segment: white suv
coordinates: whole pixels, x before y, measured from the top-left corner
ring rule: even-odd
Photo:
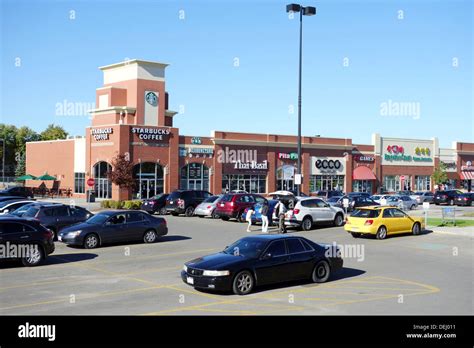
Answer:
[[[338,207],[331,206],[320,198],[308,197],[299,200],[296,204],[293,210],[289,210],[285,215],[285,225],[296,227],[300,227],[306,231],[310,230],[315,223],[328,223],[332,222],[334,226],[342,226],[344,222],[344,210]]]

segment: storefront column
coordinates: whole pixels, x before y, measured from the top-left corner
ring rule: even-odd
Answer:
[[[180,173],[179,162],[179,128],[171,128],[171,132],[172,136],[170,136],[169,143],[169,156],[168,169],[169,167],[167,178],[167,188],[169,193],[179,188]]]
[[[303,152],[301,162],[303,178],[303,182],[301,190],[303,192],[306,194],[310,195],[310,189],[311,169],[311,159],[309,153],[305,152]]]
[[[345,186],[344,190],[347,194],[347,192],[352,192],[352,187],[353,179],[352,181],[353,169],[353,158],[352,154],[349,153],[344,157],[345,161]]]
[[[267,177],[266,192],[268,193],[276,191],[276,169],[277,165],[274,151],[269,151],[267,154],[268,168]]]
[[[219,154],[222,153],[222,148],[221,146],[216,144],[214,149],[213,162],[212,167],[213,165],[213,174],[211,177],[211,188],[210,186],[211,193],[216,194],[221,194],[222,192],[222,176],[223,166],[221,162],[219,160]]]

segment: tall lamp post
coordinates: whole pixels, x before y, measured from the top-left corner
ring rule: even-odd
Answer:
[[[297,151],[298,155],[297,162],[297,174],[300,180],[302,179],[301,174],[301,154],[302,150],[301,127],[301,109],[302,99],[301,95],[302,83],[302,19],[303,15],[307,16],[311,16],[316,14],[316,8],[309,6],[305,7],[298,4],[289,4],[286,8],[287,13],[299,13],[300,30],[299,37],[299,75],[298,98],[298,147]],[[301,191],[301,180],[297,185],[297,195],[300,195]]]
[[[2,143],[2,182],[4,186],[5,184],[5,139],[0,139],[0,140]]]

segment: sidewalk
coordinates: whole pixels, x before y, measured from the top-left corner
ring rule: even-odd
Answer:
[[[452,226],[448,227],[427,226],[425,230],[431,230],[433,233],[442,234],[452,235],[472,237],[474,236],[474,227],[470,226],[466,227],[456,227]]]

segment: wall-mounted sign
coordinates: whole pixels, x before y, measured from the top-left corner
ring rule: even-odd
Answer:
[[[169,128],[154,128],[136,127],[132,127],[131,130],[132,134],[137,134],[139,139],[142,140],[149,140],[160,141],[167,140],[171,132]]]
[[[298,154],[293,152],[291,153],[284,153],[280,152],[279,154],[278,152],[278,158],[281,159],[297,160],[298,158]]]
[[[93,136],[94,140],[98,141],[109,140],[109,135],[113,133],[113,128],[109,128],[99,128],[91,129],[91,135]]]
[[[194,157],[192,156],[201,157],[199,156],[207,157],[207,156],[211,157],[214,153],[214,149],[211,147],[180,147],[179,149],[179,153],[181,157],[187,157],[185,156]]]
[[[404,166],[408,165],[421,166],[433,166],[434,159],[433,154],[435,153],[433,141],[427,140],[396,139],[392,138],[381,138],[382,165],[393,165]]]
[[[192,137],[191,140],[191,144],[198,145],[202,144],[202,139],[199,137]]]
[[[157,106],[158,102],[158,98],[156,94],[153,92],[146,92],[145,97],[146,102],[152,106]]]
[[[461,165],[461,170],[464,171],[474,171],[474,166],[472,164],[472,160],[471,162],[470,160],[466,162],[466,165],[462,166]]]
[[[345,175],[345,166],[344,168],[345,159],[336,157],[311,157],[311,174],[315,175],[320,174],[334,174]]]
[[[265,160],[261,162],[251,161],[253,162],[242,162],[238,161],[234,163],[234,169],[243,170],[268,170],[268,162]]]
[[[353,156],[354,160],[358,162],[362,162],[371,163],[375,161],[375,157],[370,155],[367,155],[357,154]]]
[[[455,161],[441,161],[441,162],[444,166],[447,172],[448,171],[456,171],[457,167],[457,165]]]

